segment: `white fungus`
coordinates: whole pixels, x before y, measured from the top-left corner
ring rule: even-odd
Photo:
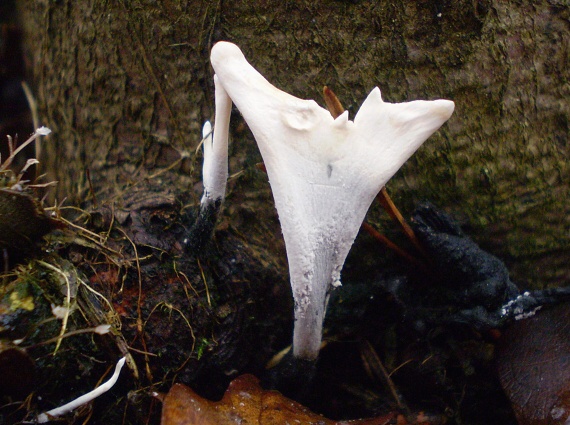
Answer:
[[[49,422],[54,418],[58,417],[70,412],[83,405],[93,400],[109,390],[113,387],[118,379],[121,370],[127,359],[123,356],[116,365],[115,370],[110,379],[93,390],[64,405],[41,414],[36,417],[37,423],[45,423]]]
[[[340,286],[341,269],[367,211],[377,193],[419,146],[451,116],[455,104],[450,100],[418,101],[394,104],[383,102],[379,88],[373,88],[352,122],[346,111],[335,119],[313,100],[302,100],[277,89],[249,64],[238,46],[228,42],[219,42],[212,49],[211,62],[219,82],[242,114],[258,143],[267,171],[285,240],[295,307],[295,321],[293,341],[294,357],[312,360],[317,357],[322,337],[322,326],[329,294],[334,287]]]
[[[229,123],[231,111],[231,101],[224,89],[215,78],[215,93],[216,115],[215,129],[212,129],[211,123],[207,120],[203,127],[203,150],[204,154],[203,169],[203,177],[204,193],[201,203],[202,208],[225,198],[226,183],[228,178],[228,141]]]

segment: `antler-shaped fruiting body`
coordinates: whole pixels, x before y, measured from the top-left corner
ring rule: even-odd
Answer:
[[[205,208],[206,206],[221,202],[225,196],[226,184],[228,177],[228,148],[229,126],[232,102],[216,77],[214,77],[216,114],[215,119],[215,132],[208,120],[203,127],[203,150],[204,154],[203,171],[203,179],[204,193],[201,202],[201,208]]]
[[[318,356],[327,301],[331,290],[340,285],[340,273],[348,253],[368,209],[377,193],[424,141],[450,117],[454,109],[454,103],[448,100],[418,101],[394,104],[383,102],[379,88],[373,88],[352,122],[346,111],[334,119],[329,112],[312,100],[302,100],[277,89],[249,64],[238,46],[228,42],[218,42],[211,51],[211,62],[220,84],[240,111],[256,139],[267,170],[286,245],[291,282],[295,304],[295,321],[293,341],[293,356],[312,361]]]
[[[110,379],[93,390],[79,397],[64,405],[44,413],[39,414],[36,419],[36,423],[47,423],[58,417],[68,413],[89,402],[90,402],[104,393],[108,391],[114,386],[118,379],[123,366],[127,358],[123,357],[117,363],[113,374]]]
[[[226,186],[228,177],[228,148],[229,124],[231,113],[232,101],[215,76],[215,104],[216,112],[214,129],[209,121],[205,122],[202,132],[203,156],[203,183],[204,189],[201,201],[199,214],[190,232],[190,236],[184,241],[190,251],[199,252],[211,237],[222,204],[225,197]]]

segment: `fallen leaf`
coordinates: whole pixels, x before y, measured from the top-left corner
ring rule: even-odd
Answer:
[[[259,425],[277,425],[292,424],[315,425],[384,425],[393,424],[404,425],[411,424],[401,415],[393,413],[374,418],[349,421],[338,421],[330,420],[312,412],[301,404],[287,398],[276,391],[262,389],[257,378],[251,375],[242,375],[231,382],[222,400],[217,402],[208,401],[199,396],[189,388],[181,384],[175,384],[164,398],[161,425],[234,425],[238,424]],[[420,413],[413,423],[421,423],[425,425],[434,424],[430,418]]]
[[[501,384],[510,400],[520,425],[550,425],[570,423],[570,305],[566,304],[537,313],[534,317],[516,322],[506,329],[498,347],[497,364]]]

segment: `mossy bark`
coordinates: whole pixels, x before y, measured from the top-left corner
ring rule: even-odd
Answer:
[[[20,1],[20,15],[26,27],[27,47],[43,124],[50,126],[55,134],[42,153],[43,168],[59,182],[58,196],[75,202],[89,198],[87,169],[98,199],[104,200],[147,178],[156,178],[177,190],[192,190],[199,180],[194,153],[200,141],[200,126],[213,112],[212,73],[208,63],[208,51],[215,40],[224,39],[238,43],[252,63],[275,85],[300,97],[318,98],[323,84],[331,86],[352,115],[372,87],[379,85],[387,101],[446,98],[456,101],[455,116],[417,154],[389,184],[390,192],[405,211],[418,199],[427,198],[469,220],[479,241],[509,264],[515,280],[536,287],[569,283],[570,269],[566,261],[570,247],[568,191],[569,71],[568,61],[570,8],[563,2],[438,1],[426,2],[312,1],[308,2],[268,1],[254,2],[115,1],[92,0],[47,2]],[[234,134],[231,173],[247,169],[259,158],[248,134]],[[270,198],[264,185],[264,207],[271,210]],[[239,192],[256,191],[256,187],[239,186]],[[157,177],[157,171],[174,166]],[[373,210],[372,220],[381,220]]]

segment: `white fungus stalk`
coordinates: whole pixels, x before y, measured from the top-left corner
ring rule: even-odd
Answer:
[[[109,390],[114,386],[119,376],[126,359],[123,357],[117,363],[113,374],[110,379],[95,389],[62,406],[59,407],[38,415],[36,419],[37,423],[45,423],[49,422],[53,419],[68,413],[85,404],[93,400]]]
[[[334,120],[329,112],[312,100],[302,100],[277,89],[249,64],[238,46],[228,42],[218,42],[211,51],[211,62],[220,83],[240,111],[254,135],[264,160],[285,240],[295,307],[295,321],[293,341],[293,356],[311,361],[317,358],[322,336],[322,326],[329,294],[334,287],[339,286],[341,269],[367,211],[377,193],[424,141],[438,129],[453,113],[454,103],[448,100],[422,101],[394,104],[383,102],[379,88],[373,88],[352,122],[346,111]]]
[[[215,90],[215,105],[216,113],[214,129],[209,121],[204,124],[202,132],[203,156],[203,182],[204,190],[201,202],[199,214],[190,232],[189,237],[183,240],[188,250],[199,253],[211,237],[225,196],[226,185],[228,177],[228,145],[229,125],[232,102],[222,86],[214,76]]]
[[[203,177],[204,193],[201,202],[203,208],[217,202],[221,202],[225,196],[226,184],[228,177],[228,141],[229,123],[232,103],[224,89],[214,76],[215,90],[215,97],[216,113],[215,128],[212,136],[212,126],[208,120],[203,127],[203,150],[204,154],[203,171]]]

